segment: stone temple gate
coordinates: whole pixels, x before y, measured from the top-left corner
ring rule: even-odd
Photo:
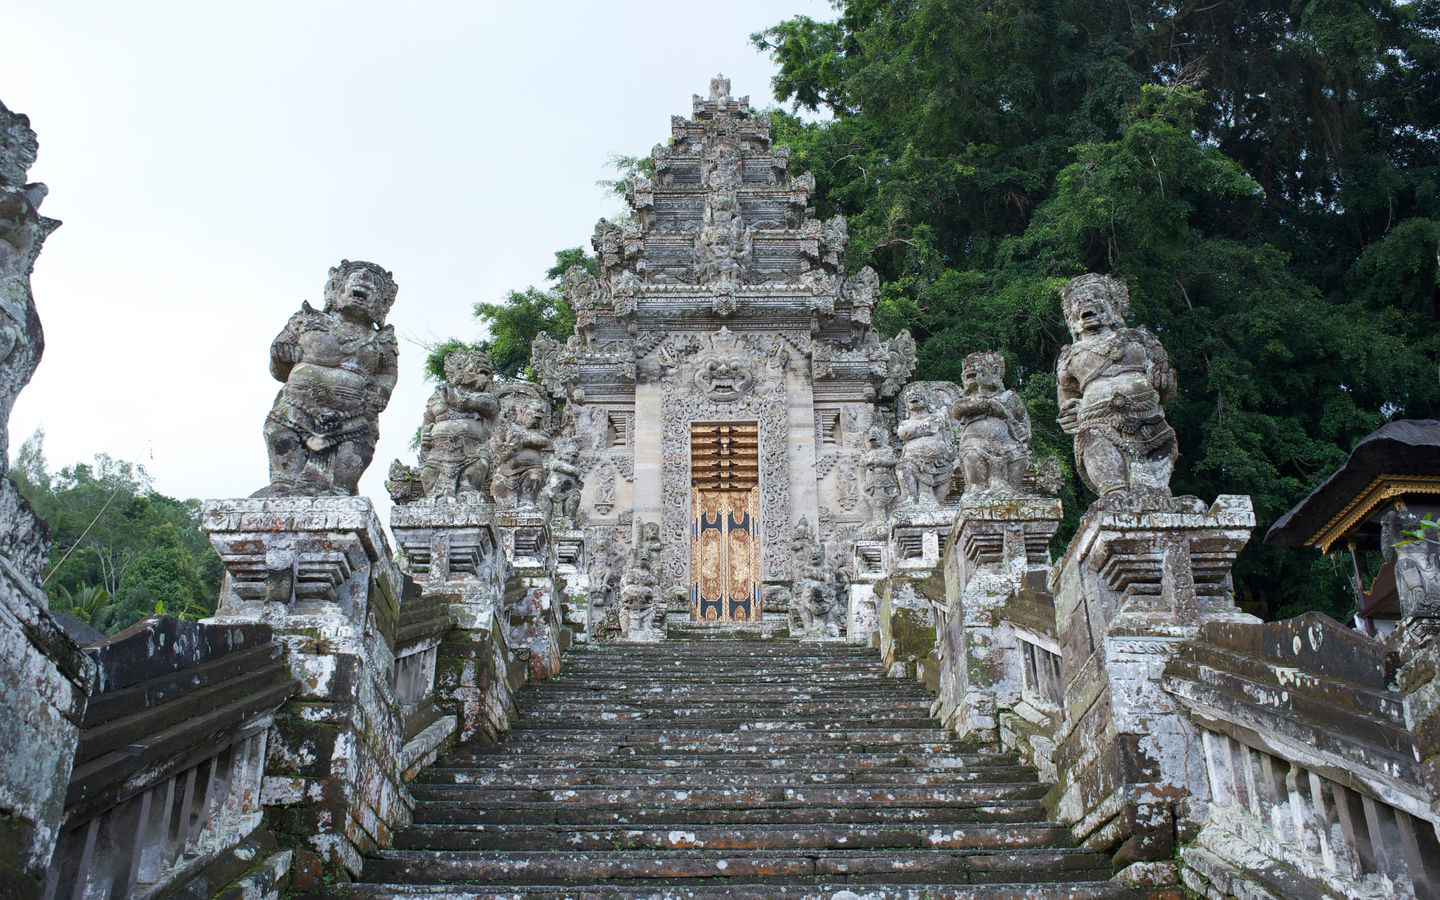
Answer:
[[[670,603],[670,616],[755,624],[788,613],[797,526],[812,529],[832,562],[849,556],[849,541],[867,518],[859,465],[867,431],[890,413],[876,403],[893,396],[915,368],[914,346],[907,333],[882,343],[870,323],[880,284],[872,269],[845,276],[846,225],[842,217],[820,221],[811,205],[814,177],[790,172],[788,148],[771,146],[768,116],[753,116],[747,98],[732,99],[727,79],[714,79],[709,98],[695,98],[693,117],[673,119],[671,141],[652,150],[652,176],[631,178],[625,189],[630,213],[623,225],[600,220],[593,239],[601,268],[598,277],[572,270],[565,280],[566,295],[577,316],[575,335],[564,345],[543,337],[535,344],[535,371],[547,390],[571,409],[585,473],[580,512],[588,548],[613,540],[633,545],[643,523],[658,523],[661,545],[656,591]]]
[[[207,500],[200,521],[226,570],[215,616],[198,623],[157,614],[108,639],[46,608],[46,531],[7,479],[0,491],[0,895],[23,897],[537,896],[692,897],[1175,897],[1183,886],[1203,898],[1440,897],[1440,540],[1435,520],[1440,421],[1388,424],[1270,534],[1286,543],[1364,543],[1387,556],[1364,609],[1395,616],[1384,640],[1316,614],[1265,624],[1236,608],[1230,569],[1257,522],[1248,496],[1174,497],[1168,481],[1181,448],[1163,410],[1180,385],[1158,338],[1127,321],[1127,285],[1099,272],[1071,278],[1059,298],[1073,339],[1057,359],[1057,424],[1075,439],[1075,471],[1096,496],[1058,560],[1060,461],[1031,459],[1029,414],[995,350],[965,356],[960,384],[912,381],[916,347],[907,332],[882,342],[870,323],[880,286],[873,270],[845,270],[846,223],[815,217],[812,176],[792,173],[768,126],[720,77],[627,187],[628,215],[596,227],[597,264],[563,276],[577,328],[564,344],[542,335],[533,345],[534,380],[496,379],[484,352],[454,351],[421,417],[418,465],[391,464],[389,533],[357,490],[396,379],[395,277],[376,263],[345,260],[329,271],[321,310],[304,303],[270,345],[270,372],[284,385],[263,425],[272,482],[249,497]],[[41,337],[28,275],[54,221],[38,214],[46,186],[24,182],[38,147],[27,120],[0,107],[0,457],[5,462],[9,406],[40,360]]]

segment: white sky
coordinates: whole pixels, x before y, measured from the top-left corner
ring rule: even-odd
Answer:
[[[389,320],[401,338],[400,381],[382,420],[380,448],[360,487],[389,516],[383,483],[391,458],[414,459],[407,446],[432,386],[422,380],[423,341],[480,335],[471,305],[542,280],[556,249],[588,244],[595,219],[617,213],[621,202],[596,187],[611,153],[646,155],[720,71],[759,108],[770,106],[771,61],[751,48],[747,35],[796,14],[833,18],[824,0],[727,0],[723,3],[645,2],[148,2],[9,0],[0,47],[0,101],[29,117],[40,139],[40,160],[29,176],[50,186],[42,212],[65,223],[46,243],[32,281],[48,344],[39,371],[18,400],[11,421],[12,450],[41,424],[53,469],[104,452],[145,463],[159,491],[182,498],[245,496],[269,482],[261,426],[279,386],[267,373],[269,343],[305,298],[318,306],[328,268],[343,258],[372,260],[392,270],[401,289]]]

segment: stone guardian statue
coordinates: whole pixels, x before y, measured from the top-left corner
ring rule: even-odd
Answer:
[[[356,495],[360,477],[371,462],[379,436],[378,421],[396,383],[398,348],[393,327],[384,324],[398,290],[392,274],[374,263],[345,260],[329,271],[323,311],[316,311],[306,301],[272,343],[270,371],[283,385],[263,428],[270,459],[270,485],[253,496],[299,496]]]
[[[1019,395],[1003,386],[1005,367],[1004,357],[995,351],[969,354],[962,363],[962,394],[953,405],[951,413],[960,426],[958,452],[965,483],[963,496],[1009,496],[1019,492],[1028,467],[1031,425],[1028,413]]]
[[[956,462],[956,448],[949,415],[938,395],[923,384],[912,384],[903,391],[903,402],[906,418],[897,425],[897,433],[904,445],[896,470],[903,500],[906,506],[937,507],[948,495],[950,479]]]
[[[1176,378],[1161,343],[1148,329],[1126,327],[1129,304],[1128,287],[1119,279],[1092,273],[1069,280],[1062,293],[1065,318],[1075,341],[1062,350],[1057,367],[1058,423],[1066,433],[1074,435],[1076,463],[1082,480],[1105,503],[1125,501],[1141,506],[1162,505],[1171,497],[1169,482],[1179,452],[1176,435],[1166,420],[1163,407],[1176,393]]]
[[[420,440],[420,477],[426,497],[455,499],[465,495],[480,497],[487,495],[490,486],[491,468],[490,434],[500,409],[498,398],[488,390],[493,371],[489,358],[483,351],[456,351],[444,358],[445,382],[436,388],[428,402],[422,422]]]

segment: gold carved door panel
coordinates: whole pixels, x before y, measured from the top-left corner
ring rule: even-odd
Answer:
[[[692,619],[714,621],[758,621],[762,620],[758,505],[758,432],[756,423],[693,424],[692,429],[692,539],[690,604]]]

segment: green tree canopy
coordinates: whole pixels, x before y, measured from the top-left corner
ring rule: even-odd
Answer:
[[[1201,495],[1250,493],[1264,528],[1334,469],[1357,440],[1391,416],[1429,416],[1440,410],[1435,379],[1440,137],[1440,3],[1226,4],[972,3],[955,0],[850,0],[833,23],[796,17],[751,38],[777,60],[776,99],[833,115],[819,123],[772,115],[777,140],[792,146],[792,166],[816,174],[819,214],[845,213],[850,224],[849,266],[874,265],[885,283],[877,320],[887,331],[910,327],[920,344],[920,378],[955,378],[964,352],[1002,349],[1036,420],[1039,449],[1069,452],[1069,442],[1053,424],[1054,360],[1069,336],[1059,311],[1058,288],[1067,277],[1093,270],[1123,277],[1132,287],[1132,322],[1150,326],[1166,344],[1182,384],[1168,412],[1183,448],[1174,487]],[[1314,556],[1266,548],[1256,539],[1236,567],[1242,593],[1265,602],[1271,614],[1317,607],[1342,614],[1350,603],[1342,578]],[[1073,480],[1066,498],[1072,516],[1088,501]]]
[[[115,633],[154,611],[157,600],[172,614],[195,618],[213,613],[223,574],[221,561],[199,528],[200,502],[194,499],[180,500],[155,492],[144,466],[97,453],[92,464],[77,463],[53,473],[48,469],[43,448],[43,431],[38,431],[21,444],[9,476],[51,531],[51,558],[43,586],[55,610],[79,612],[79,617],[107,633]]]
[[[474,313],[485,325],[490,337],[472,345],[453,337],[430,349],[426,362],[426,376],[436,380],[444,379],[444,358],[456,350],[474,348],[486,351],[497,376],[504,378],[521,377],[529,364],[531,343],[542,331],[564,343],[574,330],[575,318],[564,297],[560,282],[565,272],[573,266],[581,266],[593,274],[598,272],[597,260],[578,246],[555,252],[555,263],[546,272],[546,278],[551,284],[545,288],[530,286],[522,290],[511,290],[500,303],[476,302]]]

